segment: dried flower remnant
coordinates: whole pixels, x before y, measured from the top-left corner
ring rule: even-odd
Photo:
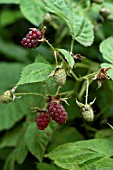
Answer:
[[[98,80],[98,88],[100,88],[102,84],[102,80],[105,79],[109,79],[108,74],[107,76],[107,71],[112,68],[110,67],[106,68],[101,68],[98,74],[97,73],[93,79],[94,80]]]

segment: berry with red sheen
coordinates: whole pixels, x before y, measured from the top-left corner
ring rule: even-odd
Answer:
[[[26,36],[26,37],[23,38],[21,42],[22,46],[25,48],[34,48],[38,47],[41,43],[40,39],[41,40],[43,36],[43,33],[35,28],[32,28],[28,33]]]
[[[48,125],[50,121],[50,117],[48,115],[46,111],[42,111],[38,112],[38,114],[36,120],[37,125],[40,130],[44,130]]]
[[[57,104],[56,102],[50,102],[48,105],[48,112],[52,119],[58,123],[64,124],[66,122],[68,115],[64,108],[61,104]]]

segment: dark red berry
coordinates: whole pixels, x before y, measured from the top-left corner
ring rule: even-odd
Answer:
[[[46,111],[42,111],[38,112],[38,114],[36,120],[37,125],[40,130],[44,130],[48,125],[50,121],[50,117],[48,115]]]
[[[41,40],[43,36],[43,33],[35,28],[34,28],[30,30],[28,34],[27,34],[25,38],[22,39],[21,43],[23,47],[28,48],[34,48],[38,47],[41,43],[40,39]]]
[[[56,121],[57,123],[61,123],[64,124],[66,122],[68,115],[64,108],[61,104],[57,104],[56,102],[50,102],[48,105],[48,112],[52,119]]]

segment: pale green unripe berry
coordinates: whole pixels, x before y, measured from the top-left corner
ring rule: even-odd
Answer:
[[[4,93],[4,94],[0,96],[0,101],[3,103],[8,103],[12,101],[13,101],[13,95],[10,90],[5,92]]]
[[[85,106],[81,108],[83,118],[88,122],[92,122],[94,119],[94,112],[91,106],[87,104],[88,105],[83,105]]]
[[[66,73],[65,69],[61,68],[57,68],[59,69],[56,69],[54,76],[54,78],[56,82],[59,86],[63,86],[66,82]]]

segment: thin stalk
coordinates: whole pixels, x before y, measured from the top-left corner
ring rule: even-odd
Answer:
[[[70,52],[74,51],[73,50],[74,44],[74,39],[73,37],[71,43]]]
[[[86,97],[85,103],[87,106],[88,102],[88,96],[89,84],[89,80],[87,78],[86,83],[86,94],[85,98]]]
[[[56,95],[58,95],[60,90],[61,86],[58,86],[56,93]]]
[[[38,93],[27,92],[29,93],[25,92],[23,93],[15,93],[15,95],[16,97],[29,95],[39,96],[43,96],[41,97],[45,98],[47,97],[42,94]]]
[[[64,61],[63,57],[58,53],[60,52],[57,52],[53,46],[50,44],[48,40],[44,39],[44,40],[50,47],[54,52],[56,52],[56,53],[62,61]],[[78,81],[79,79],[78,78],[72,70],[71,68],[71,73],[75,80]],[[69,65],[65,62],[65,63],[67,66]]]

